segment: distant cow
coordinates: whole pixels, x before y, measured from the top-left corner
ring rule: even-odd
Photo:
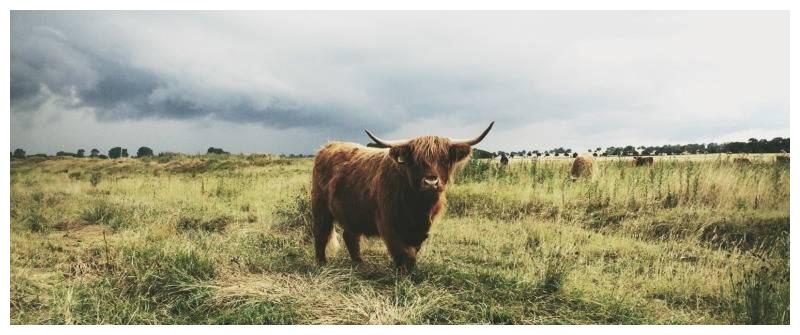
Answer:
[[[360,249],[361,236],[380,236],[399,271],[405,274],[415,266],[417,253],[428,236],[429,228],[445,206],[445,190],[455,170],[471,157],[472,147],[482,141],[494,125],[493,121],[482,134],[474,139],[456,140],[433,136],[424,136],[409,140],[393,141],[383,140],[366,131],[367,135],[382,148],[369,148],[353,143],[331,142],[322,147],[317,154],[313,166],[311,201],[315,250],[318,263],[324,264],[326,260],[325,249],[332,234],[334,220],[343,229],[343,238],[353,262],[361,262]]]
[[[733,159],[733,163],[735,164],[742,165],[746,165],[751,164],[751,161],[747,158],[741,157],[737,157]]]
[[[507,156],[506,155],[502,155],[500,161],[501,165],[507,165],[509,162],[509,160]]]
[[[634,159],[635,166],[653,165],[654,161],[653,157],[645,157],[635,156]]]
[[[575,158],[572,165],[570,173],[571,178],[573,181],[578,179],[582,177],[594,177],[597,173],[597,167],[594,158],[590,156],[580,156]]]

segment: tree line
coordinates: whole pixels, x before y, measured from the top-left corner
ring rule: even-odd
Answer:
[[[745,142],[710,143],[675,145],[647,146],[638,146],[629,145],[622,147],[611,146],[606,148],[599,147],[588,149],[587,152],[595,156],[679,155],[684,154],[705,154],[728,153],[732,154],[749,153],[790,153],[790,138],[776,137],[771,140],[750,138]],[[501,151],[491,152],[475,148],[473,152],[473,158],[517,157],[563,156],[565,157],[576,156],[577,152],[570,148],[559,147],[548,150],[537,150]],[[85,149],[79,149],[75,152],[58,151],[55,156],[64,156],[82,158],[114,159],[118,158],[129,157],[127,148],[113,147],[105,154],[101,154],[100,150],[92,148],[87,156]],[[11,158],[42,157],[49,157],[45,154],[27,155],[24,149],[18,148],[11,153]],[[137,150],[135,158],[154,156],[154,152],[150,147],[142,146]],[[209,147],[206,154],[223,155],[231,154],[221,148]],[[291,154],[280,156],[289,158],[302,157],[309,157],[312,155]],[[167,152],[162,152],[158,156],[174,154]],[[370,142],[367,146],[376,146]]]
[[[687,144],[652,146],[636,146],[630,145],[619,147],[611,146],[604,149],[600,147],[587,149],[587,152],[595,156],[632,156],[700,154],[708,154],[727,153],[731,154],[752,153],[790,153],[790,138],[775,137],[771,140],[750,138],[745,142],[738,142]],[[539,150],[499,151],[493,152],[477,149],[473,149],[473,158],[517,157],[564,156],[564,157],[577,156],[577,152],[570,148],[559,147],[548,150]]]
[[[128,148],[114,147],[109,150],[107,154],[101,154],[100,150],[95,148],[90,150],[88,156],[85,149],[79,149],[75,152],[58,151],[55,155],[57,157],[95,158],[102,159],[113,159],[129,157]],[[49,157],[47,154],[41,154],[27,155],[25,150],[17,147],[11,154],[11,158],[22,159],[20,158],[35,157]],[[142,146],[137,150],[135,158],[150,157],[154,156],[154,152],[150,147]],[[209,147],[206,154],[226,155],[231,154],[221,148]],[[171,155],[175,153],[163,152],[158,155]]]

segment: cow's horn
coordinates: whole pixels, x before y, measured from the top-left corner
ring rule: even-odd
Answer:
[[[493,120],[484,132],[479,136],[473,139],[451,139],[451,143],[454,144],[466,144],[470,146],[473,146],[481,142],[491,129],[494,123],[494,121]]]
[[[377,144],[384,148],[389,148],[406,144],[410,141],[408,140],[401,140],[391,141],[383,140],[375,136],[369,131],[365,129],[366,134]]]

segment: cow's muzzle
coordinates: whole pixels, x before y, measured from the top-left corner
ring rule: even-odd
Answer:
[[[432,176],[427,176],[422,179],[421,188],[425,191],[434,191],[441,190],[441,184],[440,179],[436,176],[430,175]]]

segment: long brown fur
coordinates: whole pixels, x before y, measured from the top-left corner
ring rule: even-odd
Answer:
[[[382,149],[370,148],[354,143],[332,142],[325,145],[317,153],[314,164],[312,180],[312,208],[316,258],[321,264],[326,262],[325,249],[336,221],[343,230],[343,238],[353,262],[361,262],[360,241],[362,236],[380,236],[397,266],[404,273],[414,267],[417,255],[423,242],[427,239],[430,227],[446,206],[445,189],[454,172],[472,154],[470,145],[452,144],[448,138],[427,136],[414,139],[404,146]],[[438,191],[422,191],[417,185],[423,176],[438,176],[440,185]]]
[[[597,168],[594,159],[590,156],[580,156],[574,159],[571,169],[570,174],[572,180],[576,180],[582,177],[586,177],[593,178],[597,173]]]
[[[635,156],[634,159],[635,166],[653,165],[654,161],[653,157],[643,157]]]

